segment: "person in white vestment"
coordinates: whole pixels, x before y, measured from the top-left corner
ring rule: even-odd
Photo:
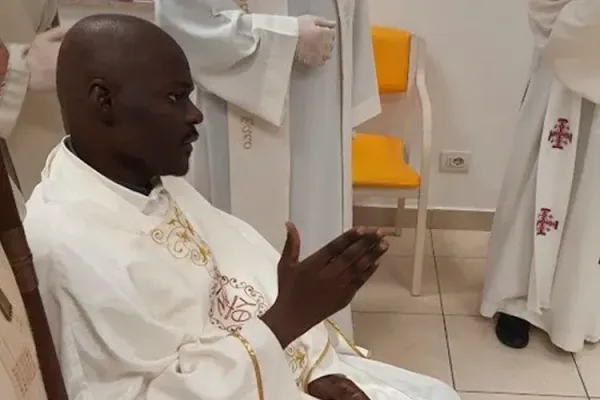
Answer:
[[[49,156],[42,178],[29,201],[25,225],[40,282],[40,288],[58,350],[70,398],[195,400],[199,399],[264,400],[338,399],[343,400],[457,400],[457,394],[442,382],[365,358],[363,350],[346,341],[334,324],[322,321],[348,304],[355,293],[376,270],[378,259],[388,248],[379,231],[360,228],[348,230],[321,249],[299,262],[300,240],[296,227],[288,222],[286,244],[281,256],[259,233],[243,221],[210,205],[185,179],[194,141],[199,137],[194,127],[204,116],[188,98],[194,88],[189,66],[181,48],[163,30],[146,21],[125,15],[97,15],[80,20],[66,35],[59,54],[57,83],[67,137]]]
[[[501,342],[513,348],[524,348],[528,343],[531,324],[546,331],[554,344],[567,352],[579,352],[586,342],[598,342],[600,338],[600,249],[597,242],[600,235],[600,185],[597,180],[600,175],[600,91],[600,0],[530,0],[529,5],[531,25],[536,45],[531,76],[522,106],[512,153],[501,193],[491,238],[491,245],[481,313],[490,318],[499,313],[495,331]]]
[[[0,87],[0,104],[3,108],[0,118],[0,149],[9,163],[11,177],[17,183],[26,199],[39,181],[44,162],[51,149],[59,142],[62,134],[62,123],[55,91],[55,77],[56,59],[61,38],[64,34],[64,29],[58,26],[57,0],[1,0],[0,5],[0,61],[3,54],[8,57],[8,66],[6,75]]]
[[[179,42],[190,60],[192,75],[199,91],[198,102],[207,118],[200,130],[200,141],[192,156],[190,182],[215,206],[248,222],[277,249],[281,251],[284,236],[283,223],[289,219],[294,220],[304,238],[302,256],[309,255],[352,225],[351,141],[353,128],[381,112],[374,66],[367,0],[228,0],[216,2],[204,0],[155,0],[156,22]],[[348,335],[352,335],[351,313],[348,309],[334,317]]]
[[[0,151],[8,172],[19,213],[24,217],[25,203],[19,185],[30,192],[39,181],[40,172],[49,151],[59,140],[54,141],[45,153],[40,154],[40,148],[22,148],[21,143],[44,140],[38,135],[50,132],[62,132],[58,106],[54,110],[59,123],[53,123],[52,111],[40,110],[38,105],[45,104],[42,92],[52,90],[55,80],[55,62],[59,44],[53,45],[62,37],[62,29],[55,27],[58,23],[57,5],[55,1],[39,0],[1,0],[0,5]],[[2,400],[47,400],[34,343],[22,298],[4,249],[0,245],[0,347],[0,391]],[[18,173],[12,164],[9,148],[15,155]],[[24,149],[27,153],[29,165],[25,165]],[[35,171],[36,159],[39,168]]]

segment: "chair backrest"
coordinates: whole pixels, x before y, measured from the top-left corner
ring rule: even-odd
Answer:
[[[17,399],[36,400],[40,399],[57,400],[68,400],[58,360],[40,295],[30,250],[28,246],[7,170],[8,161],[0,153],[0,242],[2,246],[0,264],[9,263],[12,276],[5,274],[0,283],[0,289],[4,289],[0,295],[0,317],[6,322],[18,325],[19,329],[5,331],[6,335],[11,337],[0,337],[0,347],[3,343],[12,351],[17,351],[13,347],[18,345],[23,348],[22,356],[13,356],[8,366],[4,359],[5,355],[0,351],[0,377],[8,375],[10,383],[3,380],[0,384],[12,384]],[[46,394],[34,387],[40,371]],[[29,349],[24,345],[32,334],[35,350]],[[4,393],[10,392],[9,388],[4,389],[0,386],[1,398],[5,400]],[[19,313],[23,307],[26,314],[21,320]],[[27,335],[26,340],[19,340],[18,335]],[[38,363],[34,360],[37,352]],[[7,374],[2,375],[2,367]],[[7,293],[15,294],[12,298]]]
[[[406,93],[409,87],[411,63],[412,33],[407,31],[394,28],[379,26],[373,26],[371,30],[374,58],[379,91],[381,94],[402,93]]]
[[[432,106],[428,88],[426,74],[427,54],[425,41],[411,32],[396,28],[379,26],[372,26],[371,31],[375,64],[379,90],[380,94],[400,94],[402,98],[418,99],[421,119],[420,136],[421,148],[421,160],[427,164],[421,166],[420,175],[428,175],[430,170],[429,159],[431,152],[433,123],[432,118]],[[395,116],[393,121],[385,121],[388,126],[390,122],[406,124],[404,120],[398,121]],[[407,110],[412,111],[411,106]],[[403,112],[403,116],[407,115]]]

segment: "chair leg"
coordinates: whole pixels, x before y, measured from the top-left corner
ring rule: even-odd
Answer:
[[[402,233],[403,218],[405,209],[405,199],[403,198],[398,198],[397,201],[396,217],[395,226],[395,236],[400,237],[401,237]]]
[[[420,195],[419,197],[417,217],[417,222],[415,240],[415,249],[413,269],[412,289],[411,291],[413,296],[420,296],[422,287],[422,282],[424,258],[426,240],[427,220],[427,205]]]

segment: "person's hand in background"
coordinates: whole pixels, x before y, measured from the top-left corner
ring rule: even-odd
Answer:
[[[56,27],[37,35],[33,42],[25,52],[24,54],[30,75],[30,79],[29,88],[36,91],[51,91],[56,89],[56,67],[59,49],[63,38],[67,30],[62,27]]]
[[[331,57],[336,37],[336,23],[323,18],[310,15],[298,16],[299,36],[296,54],[296,58],[308,67],[318,67],[324,65]]]

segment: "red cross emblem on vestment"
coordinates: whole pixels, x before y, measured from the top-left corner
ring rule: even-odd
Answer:
[[[555,219],[551,212],[551,210],[547,208],[542,208],[539,213],[536,222],[536,235],[544,236],[552,230],[557,230],[559,225],[559,221]]]
[[[572,143],[573,137],[568,119],[563,118],[559,118],[554,127],[549,133],[548,140],[551,144],[553,149],[557,149],[562,150],[568,145]]]

